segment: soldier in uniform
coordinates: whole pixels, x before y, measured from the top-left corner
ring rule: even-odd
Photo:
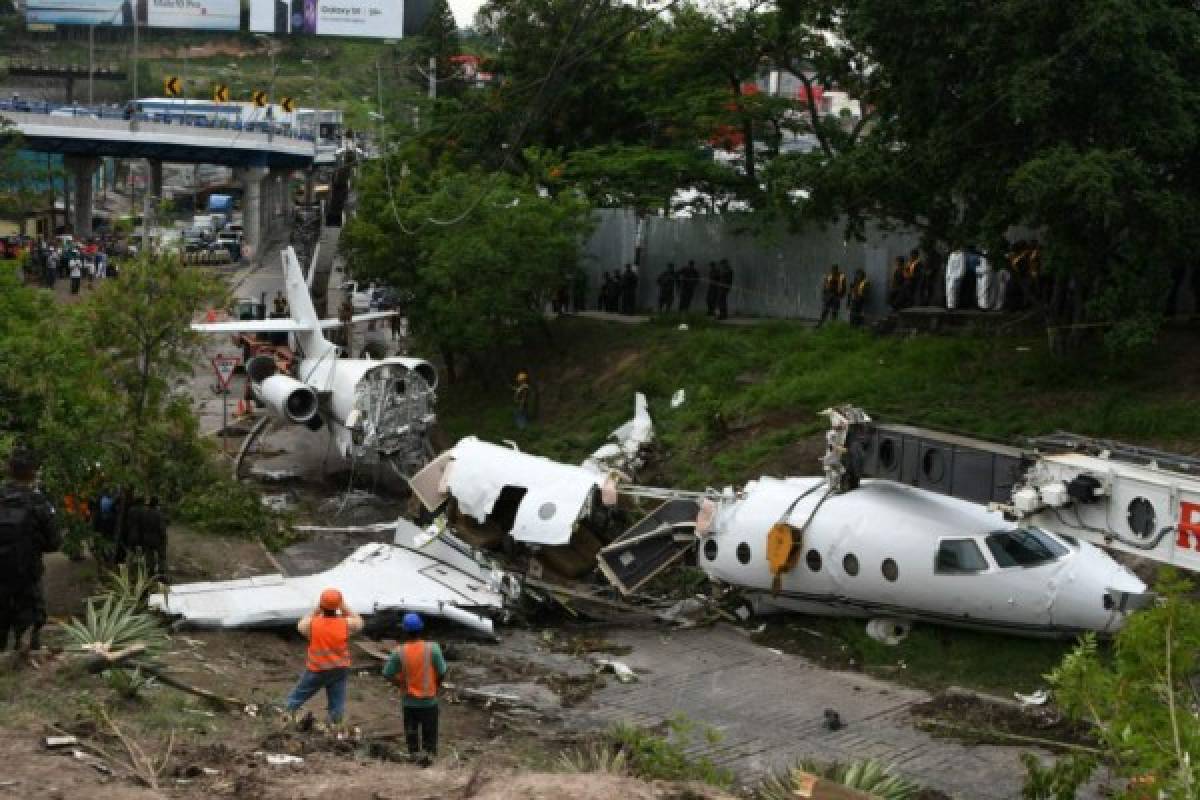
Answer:
[[[621,301],[621,313],[629,316],[637,312],[637,293],[638,277],[631,264],[627,263],[620,277],[619,282]]]
[[[667,264],[667,269],[657,277],[658,291],[658,311],[662,313],[669,312],[674,304],[675,287],[679,280],[679,276],[672,262]]]
[[[44,571],[43,554],[57,550],[61,545],[61,536],[54,507],[35,486],[38,462],[30,452],[22,448],[14,448],[9,461],[9,479],[0,489],[0,650],[7,648],[11,632],[14,649],[19,649],[26,629],[30,631],[28,646],[31,650],[40,649],[40,631],[46,621],[46,604],[42,578]]]
[[[689,260],[686,266],[679,273],[680,293],[679,310],[682,312],[689,312],[695,290],[700,278],[699,272],[696,268],[693,260]]]
[[[827,318],[837,321],[842,299],[846,294],[846,277],[840,270],[838,264],[833,264],[829,273],[824,277],[822,285],[822,312],[816,327],[821,326]]]
[[[860,268],[856,271],[850,284],[848,299],[849,322],[853,326],[860,327],[864,324],[865,318],[864,310],[867,292],[870,285],[864,270]]]

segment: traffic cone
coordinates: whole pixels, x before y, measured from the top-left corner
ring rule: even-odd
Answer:
[[[215,323],[217,319],[216,311],[210,306],[207,311],[206,316],[206,323]]]

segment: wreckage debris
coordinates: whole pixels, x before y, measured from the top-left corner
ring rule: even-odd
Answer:
[[[233,580],[184,584],[172,587],[169,593],[150,595],[150,608],[180,616],[192,625],[224,628],[287,625],[294,623],[311,610],[311,598],[329,585],[343,586],[348,606],[366,616],[386,611],[416,611],[450,620],[489,637],[494,633],[492,620],[483,613],[502,613],[516,583],[450,534],[444,534],[420,549],[413,547],[413,540],[423,532],[408,520],[396,521],[396,545],[377,543],[364,545],[334,568],[313,575],[290,577],[278,574]]]

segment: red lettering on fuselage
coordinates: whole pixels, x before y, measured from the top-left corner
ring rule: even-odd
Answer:
[[[1200,551],[1200,503],[1182,502],[1178,527],[1177,547]]]

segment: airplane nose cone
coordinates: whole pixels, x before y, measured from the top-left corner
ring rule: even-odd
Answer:
[[[1081,543],[1080,548],[1067,563],[1053,602],[1052,618],[1057,627],[1075,630],[1089,630],[1112,634],[1120,630],[1130,612],[1144,607],[1154,600],[1144,583],[1135,575],[1098,548],[1087,543]]]

